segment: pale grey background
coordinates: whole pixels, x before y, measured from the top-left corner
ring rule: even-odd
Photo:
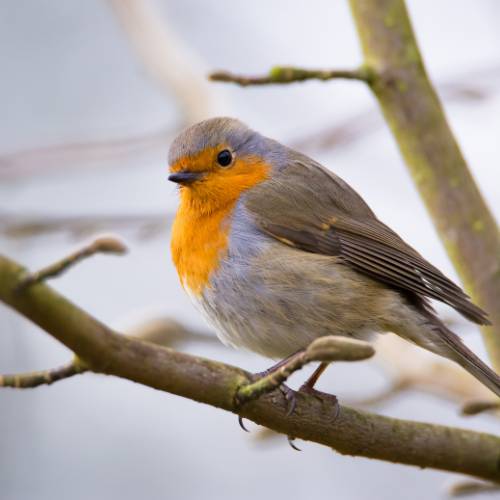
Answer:
[[[87,375],[31,391],[0,390],[0,499],[133,499],[316,498],[409,500],[439,498],[454,478],[450,475],[337,455],[327,448],[301,442],[302,453],[293,452],[282,437],[263,444],[241,432],[233,415],[117,379]],[[175,96],[167,97],[139,63],[106,1],[99,0],[6,0],[0,3],[0,156],[65,143],[101,141],[139,135],[175,126],[178,120]],[[322,67],[352,67],[360,61],[358,42],[346,3],[340,0],[294,1],[194,1],[166,0],[155,2],[160,12],[207,68],[258,73],[277,63]],[[166,144],[140,161],[113,158],[79,164],[71,154],[47,168],[21,176],[4,175],[0,177],[0,214],[165,214],[166,219],[176,206],[175,188],[166,181]],[[167,228],[161,236],[145,240],[125,232],[132,252],[125,258],[96,257],[53,283],[57,288],[103,321],[119,327],[151,314],[168,314],[200,329],[204,325],[180,289],[169,255]],[[355,186],[380,216],[449,276],[456,278],[386,127],[381,128],[349,147],[330,151],[307,150]],[[229,113],[287,144],[321,130],[363,110],[377,107],[366,89],[353,81],[244,89],[227,86],[213,88],[218,101],[215,113]],[[500,64],[499,4],[494,1],[413,1],[408,3],[430,74],[437,81],[454,81],[455,76]],[[500,189],[498,155],[500,124],[500,96],[494,92],[487,99],[448,103],[445,109],[478,182],[497,218],[500,214]],[[42,369],[65,362],[70,354],[54,340],[4,307],[0,307],[0,372]],[[498,430],[498,423],[486,417],[463,420],[454,405],[413,393],[382,408],[385,414],[491,431]],[[1,250],[35,269],[70,251],[79,240],[61,232],[40,238],[0,238]],[[331,368],[321,385],[343,398],[362,396],[384,386],[384,377],[373,362]],[[269,362],[255,356],[214,346],[186,346],[188,350],[255,370],[263,369]],[[470,346],[485,356],[478,331],[462,322],[458,324]]]

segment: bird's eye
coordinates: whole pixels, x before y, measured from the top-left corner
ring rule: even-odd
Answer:
[[[220,166],[225,167],[229,166],[231,164],[232,160],[232,155],[230,151],[228,150],[224,150],[220,152],[219,152],[217,156],[217,161]]]

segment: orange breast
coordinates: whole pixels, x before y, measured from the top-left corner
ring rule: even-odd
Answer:
[[[173,226],[172,233],[171,247],[173,259],[183,286],[196,295],[200,294],[208,283],[210,274],[218,267],[220,260],[225,254],[227,250],[229,227],[228,217],[230,211],[226,209],[209,214],[202,214],[181,204]]]
[[[208,283],[211,273],[216,270],[227,251],[230,228],[230,216],[243,191],[251,188],[268,177],[270,166],[254,157],[243,160],[237,160],[232,168],[225,171],[207,172],[203,182],[181,188],[180,204],[172,230],[171,248],[173,259],[183,286],[196,295],[200,294]]]

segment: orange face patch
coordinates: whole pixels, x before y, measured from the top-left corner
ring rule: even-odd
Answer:
[[[182,158],[171,167],[171,172],[187,171],[204,173],[203,178],[180,188],[180,203],[172,231],[171,248],[174,262],[183,285],[195,294],[200,294],[208,283],[210,275],[218,266],[227,249],[228,237],[230,229],[229,218],[236,203],[243,192],[266,179],[270,171],[270,166],[259,158],[254,156],[246,156],[240,159],[236,154],[230,167],[222,167],[217,164],[216,157],[221,150],[230,149],[223,145],[213,148],[208,148],[195,156]]]

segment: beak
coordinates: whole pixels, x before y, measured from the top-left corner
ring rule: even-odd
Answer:
[[[204,176],[203,172],[180,171],[169,175],[168,180],[182,185],[194,183],[193,182],[200,179]]]

